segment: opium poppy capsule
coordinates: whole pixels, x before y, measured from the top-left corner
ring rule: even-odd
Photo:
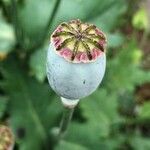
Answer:
[[[71,101],[83,98],[89,95],[95,91],[101,82],[105,73],[106,61],[105,49],[106,45],[106,37],[104,33],[93,24],[83,23],[79,19],[68,22],[61,23],[51,35],[50,43],[47,55],[47,75],[49,83],[52,88],[59,96]]]

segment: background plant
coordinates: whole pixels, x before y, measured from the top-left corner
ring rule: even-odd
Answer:
[[[103,82],[97,91],[89,97],[81,101],[75,112],[71,126],[65,139],[55,146],[55,150],[119,150],[150,150],[150,145],[149,141],[150,131],[149,127],[150,125],[150,91],[149,52],[150,51],[149,40],[149,9],[150,5],[148,0],[143,2],[136,0],[131,2],[127,0],[76,0],[72,1],[66,0],[0,0],[0,95],[0,120],[1,124],[7,124],[12,128],[16,138],[15,150],[30,150],[34,149],[38,150],[47,149],[51,149],[53,141],[51,135],[51,131],[53,127],[58,126],[62,111],[62,107],[58,98],[52,90],[50,90],[47,82],[45,69],[46,51],[48,47],[50,34],[57,25],[63,21],[67,21],[73,19],[78,18],[83,21],[90,22],[96,25],[107,33],[108,40],[107,57],[107,69]]]

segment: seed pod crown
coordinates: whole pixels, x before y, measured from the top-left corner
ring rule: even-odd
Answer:
[[[94,61],[104,53],[105,49],[106,41],[106,37],[102,31],[98,29],[95,25],[91,24],[83,23],[78,19],[77,20],[73,20],[68,22],[69,23],[64,22],[59,25],[53,33],[51,37],[51,41],[54,45],[56,53],[68,61],[74,63],[81,63],[81,62],[85,63],[92,62]]]

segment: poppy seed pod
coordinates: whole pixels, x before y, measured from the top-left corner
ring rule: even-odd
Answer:
[[[51,36],[50,43],[47,55],[47,75],[49,83],[53,90],[60,96],[66,99],[73,100],[80,99],[85,97],[89,95],[96,90],[101,82],[105,72],[106,62],[105,48],[106,44],[106,38],[103,32],[96,27],[95,25],[91,24],[83,23],[79,20],[73,20],[68,23],[64,22],[59,25],[56,29]]]

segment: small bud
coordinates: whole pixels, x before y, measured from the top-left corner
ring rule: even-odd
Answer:
[[[67,23],[65,22],[61,23],[52,34],[48,51],[47,58],[47,75],[49,83],[53,90],[60,96],[66,99],[75,100],[86,97],[96,90],[101,82],[105,72],[106,62],[105,48],[106,44],[106,38],[103,32],[96,27],[96,26],[91,24],[83,23],[79,20],[74,20]]]

